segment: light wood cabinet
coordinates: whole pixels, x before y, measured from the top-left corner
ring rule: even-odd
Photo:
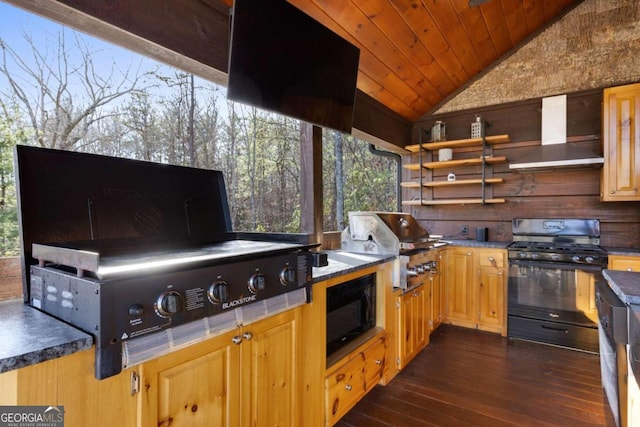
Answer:
[[[0,405],[6,406],[25,405],[65,406],[65,426],[91,426],[114,425],[126,427],[134,427],[138,425],[137,416],[139,406],[138,395],[131,390],[132,376],[138,378],[138,371],[136,367],[123,370],[120,374],[101,380],[94,379],[94,349],[79,352],[66,356],[0,374]]]
[[[207,425],[234,426],[247,426],[300,425],[297,407],[298,390],[297,335],[300,309],[296,308],[236,329],[176,352],[145,363],[142,367],[143,394],[142,425],[202,426]]]
[[[314,284],[312,304],[303,305],[301,322],[302,330],[300,339],[301,357],[299,362],[301,366],[300,409],[304,426],[324,426],[331,425],[338,421],[358,400],[376,384],[385,384],[399,372],[395,361],[398,356],[397,318],[396,295],[400,291],[394,291],[393,285],[394,269],[398,267],[395,261],[369,267],[331,278]],[[372,273],[376,273],[376,327],[327,358],[326,353],[326,343],[327,327],[326,320],[327,300],[327,289]]]
[[[615,270],[627,271],[640,272],[640,256],[618,255],[608,255],[608,269]]]
[[[447,322],[460,326],[469,327],[475,327],[477,323],[477,319],[474,313],[476,298],[476,285],[477,281],[473,278],[475,270],[475,256],[473,249],[464,247],[455,247],[447,249],[446,254],[444,284],[446,304],[446,318]]]
[[[377,337],[369,341],[336,364],[329,369],[325,378],[325,417],[327,425],[332,426],[347,412],[368,392],[382,379],[386,362],[386,339],[383,333],[379,333]]]
[[[398,299],[398,319],[399,330],[398,335],[399,355],[398,359],[399,369],[403,369],[428,343],[429,336],[430,302],[428,289],[430,289],[429,284],[422,284],[403,293]]]
[[[505,272],[506,258],[506,251],[502,249],[457,247],[448,249],[446,253],[444,285],[446,296],[446,321],[455,325],[499,333],[506,337],[506,276]]]
[[[639,186],[640,182],[640,83],[622,86],[605,89],[603,95],[603,121],[602,132],[604,151],[604,163],[601,175],[601,201],[635,201],[640,200]]]

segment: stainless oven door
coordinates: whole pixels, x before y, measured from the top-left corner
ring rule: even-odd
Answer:
[[[595,302],[595,283],[603,279],[600,266],[520,260],[509,260],[508,292],[508,314],[512,315],[535,319],[543,319],[551,321],[583,326],[596,327],[597,323],[597,310]]]

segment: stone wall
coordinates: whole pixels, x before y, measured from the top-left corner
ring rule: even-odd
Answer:
[[[619,85],[640,81],[640,2],[636,0],[586,0],[560,20],[529,41],[438,109],[437,114],[560,94]]]

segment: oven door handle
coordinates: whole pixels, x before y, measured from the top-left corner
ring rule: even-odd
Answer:
[[[569,330],[565,328],[557,327],[553,327],[545,325],[540,325],[542,329],[554,331],[559,332],[566,334],[570,333],[569,332]]]
[[[595,265],[586,264],[568,263],[558,263],[542,261],[527,260],[515,259],[509,259],[509,264],[513,266],[533,267],[553,269],[576,270],[598,272],[602,271],[603,267]]]

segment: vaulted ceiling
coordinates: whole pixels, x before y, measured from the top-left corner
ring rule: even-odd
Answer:
[[[361,49],[358,83],[359,89],[408,120],[413,122],[426,114],[520,44],[568,11],[582,0],[352,0],[287,0]]]

